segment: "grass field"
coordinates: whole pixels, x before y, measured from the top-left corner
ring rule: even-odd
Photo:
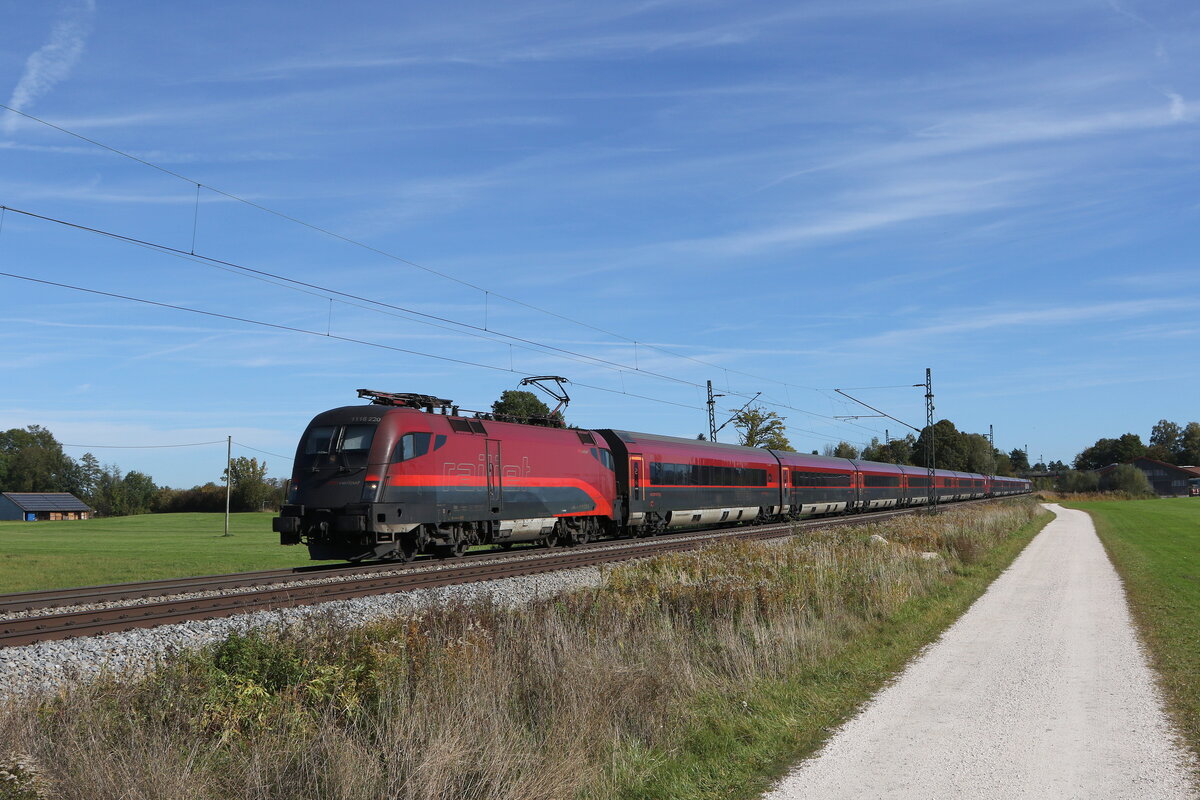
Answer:
[[[1090,512],[1100,537],[1123,580],[1132,610],[1162,681],[1170,711],[1194,752],[1200,753],[1200,498],[1180,498],[1137,501],[1066,503],[1070,507]]]
[[[61,522],[0,522],[0,593],[59,588],[296,566],[310,564],[306,547],[280,547],[277,534],[271,531],[271,513],[243,513],[231,515],[231,537],[223,537],[224,522],[222,514],[191,513],[146,515]]]

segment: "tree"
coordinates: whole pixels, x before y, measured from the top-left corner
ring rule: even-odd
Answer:
[[[1120,464],[1114,470],[1100,477],[1100,487],[1106,491],[1121,491],[1136,496],[1153,496],[1155,493],[1145,473],[1132,464]]]
[[[92,453],[86,452],[77,463],[76,468],[78,492],[83,499],[90,501],[96,488],[102,468],[97,458]]]
[[[234,511],[257,511],[262,509],[265,504],[273,500],[277,487],[266,477],[267,465],[265,461],[260,464],[256,458],[239,457],[232,459],[229,469],[221,474],[224,481],[227,471],[230,482],[230,504]]]
[[[1027,454],[1025,451],[1019,448],[1014,448],[1008,455],[1013,470],[1017,472],[1022,472],[1029,471],[1030,466]]]
[[[140,514],[153,512],[158,493],[158,488],[150,476],[137,470],[126,473],[122,481],[125,500],[127,507],[126,514]]]
[[[885,443],[881,443],[877,437],[873,437],[871,443],[863,449],[860,455],[863,460],[905,465],[912,465],[913,453],[917,443],[917,438],[910,433],[901,439],[892,439]]]
[[[1129,463],[1135,459],[1146,455],[1146,447],[1138,435],[1128,432],[1117,439],[1103,438],[1076,456],[1074,466],[1076,470],[1094,470],[1115,463]]]
[[[857,459],[859,455],[859,450],[849,443],[841,441],[835,446],[827,443],[824,448],[824,455],[828,457],[834,457],[848,459]]]
[[[988,438],[980,434],[972,433],[962,433],[961,438],[961,450],[963,457],[963,471],[981,474],[992,474],[996,464],[995,451]]]
[[[935,448],[934,459],[936,468],[966,471],[966,455],[963,435],[950,420],[940,420],[934,424],[932,432]],[[913,456],[914,465],[928,467],[926,459],[926,443],[931,431],[928,426],[922,430],[917,440]]]
[[[732,423],[738,431],[741,442],[744,446],[759,447],[791,451],[791,446],[784,432],[786,430],[785,419],[773,411],[764,411],[761,406],[745,408],[734,415]]]
[[[1152,458],[1170,463],[1178,463],[1177,458],[1181,454],[1184,436],[1184,429],[1178,425],[1165,419],[1161,420],[1153,426],[1146,455]]]
[[[149,475],[135,471],[123,475],[119,467],[112,465],[106,465],[99,474],[90,504],[103,516],[124,516],[148,513],[154,510],[159,496],[159,490]]]
[[[499,419],[505,419],[513,421],[524,421],[534,418],[551,419],[551,409],[532,392],[521,390],[505,390],[499,399],[492,404],[492,413]],[[564,416],[560,413],[554,417],[559,423],[565,424]]]
[[[1100,483],[1099,475],[1095,472],[1087,471],[1065,470],[1060,475],[1056,485],[1058,490],[1064,492],[1093,492],[1098,491]]]
[[[61,446],[49,430],[37,425],[31,425],[24,429],[11,429],[0,434],[0,491],[33,492],[68,491],[74,489],[74,461],[64,454]]]
[[[1200,465],[1200,422],[1189,422],[1185,427],[1182,434],[1176,463],[1182,465]]]
[[[872,437],[870,443],[863,448],[860,454],[863,460],[887,463],[897,463],[889,460],[890,452],[888,446],[889,443],[881,443],[878,437]]]

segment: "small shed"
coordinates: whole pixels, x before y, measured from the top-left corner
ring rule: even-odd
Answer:
[[[94,515],[93,509],[70,493],[29,493],[7,492],[0,494],[0,520],[22,520],[26,521],[49,520],[66,520],[87,519]]]

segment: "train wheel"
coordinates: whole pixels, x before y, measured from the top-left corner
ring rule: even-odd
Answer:
[[[413,534],[401,534],[400,541],[397,550],[397,560],[403,562],[408,562],[413,561],[420,549],[420,545],[419,538]]]

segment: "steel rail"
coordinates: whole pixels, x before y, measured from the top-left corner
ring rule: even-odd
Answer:
[[[663,538],[605,541],[595,545],[535,551],[527,555],[484,564],[462,564],[449,568],[427,568],[432,562],[375,565],[343,581],[274,588],[205,597],[179,599],[129,606],[0,620],[0,647],[18,646],[43,641],[101,634],[203,619],[220,618],[253,611],[280,609],[380,594],[403,592],[614,563],[674,552],[682,552],[729,540],[757,540],[785,537],[804,529],[852,526],[923,511],[923,506],[872,513],[869,517],[855,516],[811,520],[691,533],[691,538]],[[948,508],[992,500],[992,498],[956,504]],[[289,571],[290,581],[305,575]],[[256,573],[245,573],[217,578],[250,576]],[[388,574],[372,575],[385,570]]]

